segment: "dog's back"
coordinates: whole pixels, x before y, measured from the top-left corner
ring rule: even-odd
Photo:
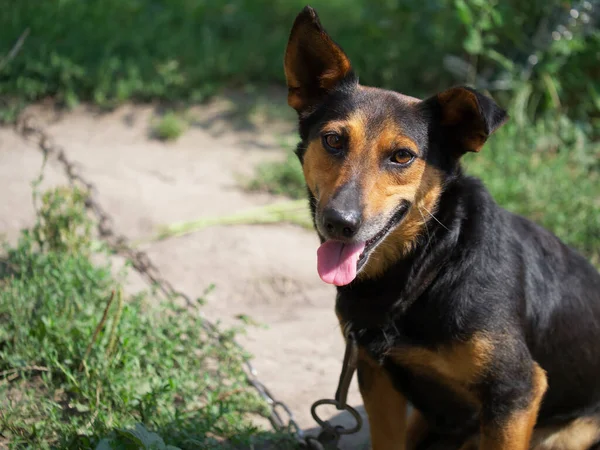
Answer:
[[[517,326],[525,333],[523,337],[533,358],[546,371],[549,386],[539,412],[538,425],[562,422],[581,415],[600,411],[600,273],[577,251],[566,245],[552,233],[530,220],[500,208],[479,180],[465,176],[459,181],[465,204],[463,228],[465,247],[480,256],[478,262],[471,262],[476,268],[469,276],[487,280],[487,286],[482,282],[482,294],[488,304],[497,293],[515,300],[508,303],[517,309],[513,315],[523,322]],[[488,305],[489,309],[500,315],[499,308]],[[504,306],[508,302],[499,298]]]
[[[526,323],[526,340],[533,358],[547,371],[549,387],[541,407],[538,421],[541,425],[548,420],[558,421],[575,417],[582,413],[591,413],[590,408],[600,410],[600,356],[597,349],[600,344],[600,274],[587,260],[574,250],[561,242],[555,235],[522,217],[506,213],[509,218],[509,229],[516,247],[515,263],[521,264],[523,277],[523,316]]]

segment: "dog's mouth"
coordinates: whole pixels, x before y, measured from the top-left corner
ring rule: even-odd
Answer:
[[[384,227],[371,238],[365,242],[365,248],[359,256],[357,263],[357,273],[360,271],[368,259],[368,257],[372,251],[376,248],[378,244],[382,242],[387,235],[400,223],[408,208],[403,204],[392,216],[388,221]]]
[[[331,240],[325,241],[319,248],[317,252],[317,267],[319,275],[324,282],[338,286],[343,286],[352,282],[360,271],[364,266],[373,250],[398,226],[408,209],[408,205],[403,204],[392,216],[384,226],[373,236],[366,241],[362,241],[346,243],[341,241]]]

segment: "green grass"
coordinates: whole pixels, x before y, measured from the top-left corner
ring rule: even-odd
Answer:
[[[568,244],[578,249],[600,268],[600,143],[594,143],[587,140],[583,131],[574,124],[564,120],[539,121],[522,129],[516,126],[507,126],[499,131],[477,155],[466,155],[464,159],[468,172],[479,177],[484,181],[498,203],[507,209],[530,218],[553,232]]]
[[[585,130],[576,124],[565,119],[548,118],[525,126],[509,123],[493,135],[479,154],[466,154],[463,159],[467,172],[482,179],[498,203],[509,210],[525,216],[551,230],[567,243],[579,249],[600,268],[600,143],[595,143],[586,138]],[[286,194],[293,198],[301,198],[307,194],[299,162],[290,149],[286,149],[289,153],[284,161],[266,164],[258,167],[254,179],[249,183],[249,187],[279,194]]]
[[[246,184],[246,188],[250,191],[259,191],[271,193],[277,195],[285,195],[294,199],[298,199],[306,197],[306,192],[303,173],[301,165],[297,157],[290,149],[286,148],[287,154],[285,160],[260,164],[256,169],[256,173]]]
[[[186,121],[173,112],[168,112],[158,119],[153,126],[153,135],[158,139],[164,141],[173,141],[179,138],[183,133],[187,127]]]
[[[109,108],[128,100],[198,102],[226,87],[273,84],[284,85],[282,59],[292,22],[308,0],[230,0],[226,1],[154,0],[105,0],[98,2],[75,0],[40,1],[32,0],[0,0],[0,96],[5,117],[18,105],[50,97],[68,106],[85,101]],[[532,110],[561,107],[564,112],[581,117],[593,113],[597,120],[600,89],[595,62],[600,33],[593,20],[568,27],[573,39],[552,40],[550,34],[556,25],[569,19],[569,3],[561,0],[524,1],[440,0],[367,1],[315,0],[309,3],[317,9],[326,28],[348,53],[363,83],[397,89],[412,95],[430,94],[456,83],[475,80],[478,74],[492,82],[502,78],[511,89],[496,91],[503,99],[512,98],[521,84],[523,66],[533,52],[539,60],[529,78],[529,103]],[[473,66],[468,75],[453,73],[445,62],[447,56],[454,56]],[[534,40],[539,23],[547,23],[550,29]],[[29,31],[18,52],[11,52],[19,38]],[[538,43],[547,40],[552,44],[548,47]]]
[[[265,405],[245,382],[242,366],[247,357],[233,342],[234,330],[223,330],[218,338],[206,329],[197,310],[183,309],[171,301],[159,303],[146,293],[131,297],[124,295],[119,276],[112,274],[104,250],[89,238],[90,223],[83,209],[84,195],[66,190],[57,190],[44,195],[36,226],[23,232],[17,245],[5,247],[5,255],[0,264],[0,445],[13,449],[185,449],[261,448],[261,443],[277,444],[277,448],[291,448],[289,437],[266,434],[256,429],[250,422],[251,415],[266,413]]]
[[[157,234],[149,239],[136,242],[139,244],[181,236],[201,230],[208,227],[215,226],[253,225],[264,224],[276,224],[285,223],[297,225],[308,229],[312,229],[313,223],[306,199],[298,199],[273,203],[243,211],[236,212],[224,215],[211,217],[203,217],[199,219],[171,224],[162,226]]]

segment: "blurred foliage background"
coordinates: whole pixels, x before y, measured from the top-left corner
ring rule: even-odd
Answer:
[[[111,305],[114,293],[122,289],[104,267],[97,268],[90,260],[89,225],[75,206],[84,200],[64,194],[44,197],[45,207],[38,211],[38,226],[24,233],[17,247],[5,248],[7,260],[0,260],[0,340],[0,373],[19,375],[18,384],[0,383],[0,398],[22,399],[10,408],[0,402],[0,435],[14,438],[15,448],[73,448],[111,448],[121,440],[137,442],[141,439],[187,449],[224,448],[221,439],[235,437],[254,449],[255,428],[239,418],[256,400],[239,389],[243,356],[234,348],[213,346],[195,317],[148,310],[139,302]],[[512,119],[492,137],[483,152],[463,158],[469,172],[482,178],[500,205],[544,225],[600,266],[600,0],[313,0],[325,27],[348,53],[363,84],[387,87],[415,96],[427,96],[456,84],[468,84],[490,93],[510,114]],[[68,109],[83,101],[108,110],[128,101],[162,102],[181,109],[230,89],[253,88],[276,106],[285,98],[284,89],[261,89],[274,86],[284,87],[283,56],[291,24],[307,0],[0,0],[0,122],[11,122],[26,104],[49,99]],[[246,187],[302,199],[305,193],[302,171],[290,148],[283,144],[288,157],[261,165]],[[168,112],[152,128],[158,139],[175,139],[187,129],[178,114]],[[100,317],[110,311],[111,330],[99,334],[98,345],[91,351]],[[222,371],[197,379],[209,359]],[[68,396],[78,414],[66,414],[61,403]],[[42,377],[25,376],[39,365],[43,365]],[[231,224],[248,218],[242,215],[227,216]],[[145,425],[160,432],[165,441],[146,430]],[[120,326],[118,353],[113,335]],[[80,360],[94,370],[79,370]],[[282,212],[270,209],[271,218]]]
[[[363,84],[383,86],[417,96],[427,96],[455,84],[469,84],[490,93],[511,115],[511,120],[490,142],[488,151],[467,159],[470,170],[483,178],[502,205],[533,218],[596,260],[600,261],[600,4],[599,0],[315,0],[310,4],[316,8],[326,28],[348,53]],[[0,108],[4,120],[11,120],[22,105],[50,97],[67,107],[85,101],[108,109],[126,101],[165,101],[184,105],[201,101],[227,88],[284,85],[282,59],[291,23],[307,0],[53,0],[0,0]],[[301,177],[295,161],[289,158],[285,164],[261,171],[272,191],[301,194]],[[161,133],[167,138],[181,132],[168,125]]]
[[[201,100],[224,86],[283,83],[282,58],[292,20],[308,0],[105,0],[101,1],[79,0],[1,0],[0,55],[7,55],[19,36],[28,31],[24,44],[15,58],[2,62],[0,93],[4,98],[29,101],[52,95],[69,105],[83,99],[109,105],[131,99]],[[600,30],[597,23],[600,6],[597,0],[577,1],[553,0],[385,0],[369,1],[315,0],[312,4],[318,11],[327,29],[348,53],[364,84],[378,85],[417,95],[429,94],[461,81],[491,91],[502,103],[519,102],[519,114],[534,119],[551,108],[600,128]]]

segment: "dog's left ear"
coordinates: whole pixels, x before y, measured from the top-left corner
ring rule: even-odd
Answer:
[[[452,145],[461,153],[468,151],[475,152],[479,151],[492,133],[506,122],[508,118],[508,114],[490,98],[468,87],[455,87],[440,93],[425,101],[434,109],[434,114],[442,128],[442,137]]]
[[[288,104],[300,113],[305,112],[317,104],[334,88],[344,79],[353,78],[351,65],[349,59],[343,51],[330,37],[322,26],[315,10],[307,5],[296,18],[291,31],[285,55],[284,66],[288,89]]]

